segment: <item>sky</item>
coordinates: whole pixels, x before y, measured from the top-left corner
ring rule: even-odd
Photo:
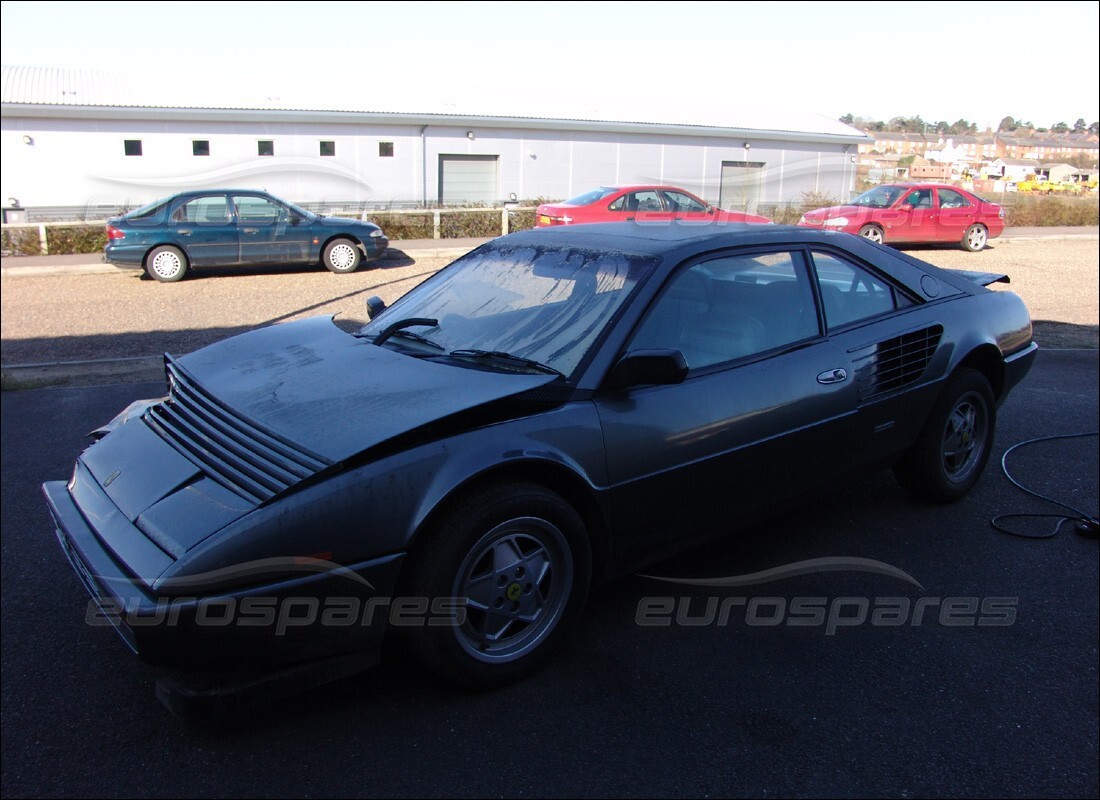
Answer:
[[[1009,116],[1043,127],[1100,120],[1099,2],[793,2],[459,2],[325,2],[321,3],[201,2],[35,2],[6,0],[0,6],[0,58],[5,66],[56,68],[277,77],[280,82],[335,81],[361,93],[415,91],[429,85],[458,97],[492,98],[507,116],[509,103],[586,104],[611,94],[642,106],[662,103],[741,103],[793,108],[837,118],[846,114],[872,119],[920,116],[927,121],[966,119],[984,129]]]

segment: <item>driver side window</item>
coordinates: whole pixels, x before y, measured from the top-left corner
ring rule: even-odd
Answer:
[[[671,211],[681,212],[700,213],[706,211],[706,207],[693,198],[685,194],[678,192],[668,191],[664,192],[666,200]]]
[[[819,331],[812,290],[800,258],[788,251],[722,257],[699,263],[679,272],[663,290],[634,334],[627,349],[679,349],[692,370],[749,357],[817,336]]]
[[[932,192],[929,188],[922,190],[916,190],[910,193],[903,202],[916,209],[927,208],[933,208],[933,201]]]
[[[237,208],[240,225],[268,225],[273,224],[280,219],[280,215],[284,210],[282,206],[265,198],[252,196],[234,196],[233,201]]]

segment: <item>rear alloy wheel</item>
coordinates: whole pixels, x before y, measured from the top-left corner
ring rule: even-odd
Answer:
[[[884,237],[882,229],[872,224],[868,224],[861,227],[858,232],[858,235],[878,244],[884,244]]]
[[[335,273],[350,273],[356,271],[361,261],[361,252],[356,244],[351,240],[339,237],[326,245],[323,255],[323,262],[326,268]]]
[[[963,248],[971,252],[978,252],[985,248],[988,240],[988,233],[986,227],[980,224],[972,224],[966,231],[962,239],[961,244]]]
[[[186,257],[182,251],[175,247],[166,245],[155,248],[145,257],[145,270],[149,276],[160,282],[175,282],[181,280],[187,272],[188,266]]]
[[[471,494],[447,509],[437,526],[426,534],[410,557],[409,578],[402,589],[415,599],[426,598],[433,608],[442,599],[458,612],[446,625],[432,618],[426,625],[406,628],[412,647],[427,666],[450,681],[473,688],[493,688],[523,678],[541,666],[585,603],[590,577],[590,553],[584,525],[576,511],[557,494],[535,484],[513,483],[492,486]]]
[[[894,468],[895,474],[902,487],[920,499],[942,503],[955,501],[966,495],[981,476],[990,454],[995,428],[995,401],[988,381],[983,374],[971,369],[960,369],[947,383],[915,445]]]

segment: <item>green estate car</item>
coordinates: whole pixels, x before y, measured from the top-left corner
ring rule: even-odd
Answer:
[[[353,273],[363,261],[380,259],[389,243],[381,228],[368,222],[345,218],[319,216],[258,190],[198,190],[177,194],[108,221],[105,260],[122,268],[142,268],[158,282],[180,281],[191,268],[214,266],[301,264],[321,264],[334,273]]]

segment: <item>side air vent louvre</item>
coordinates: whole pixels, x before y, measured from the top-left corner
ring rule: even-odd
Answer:
[[[861,400],[867,400],[918,381],[923,375],[940,341],[943,331],[942,325],[935,325],[851,351],[855,368],[855,376]]]

